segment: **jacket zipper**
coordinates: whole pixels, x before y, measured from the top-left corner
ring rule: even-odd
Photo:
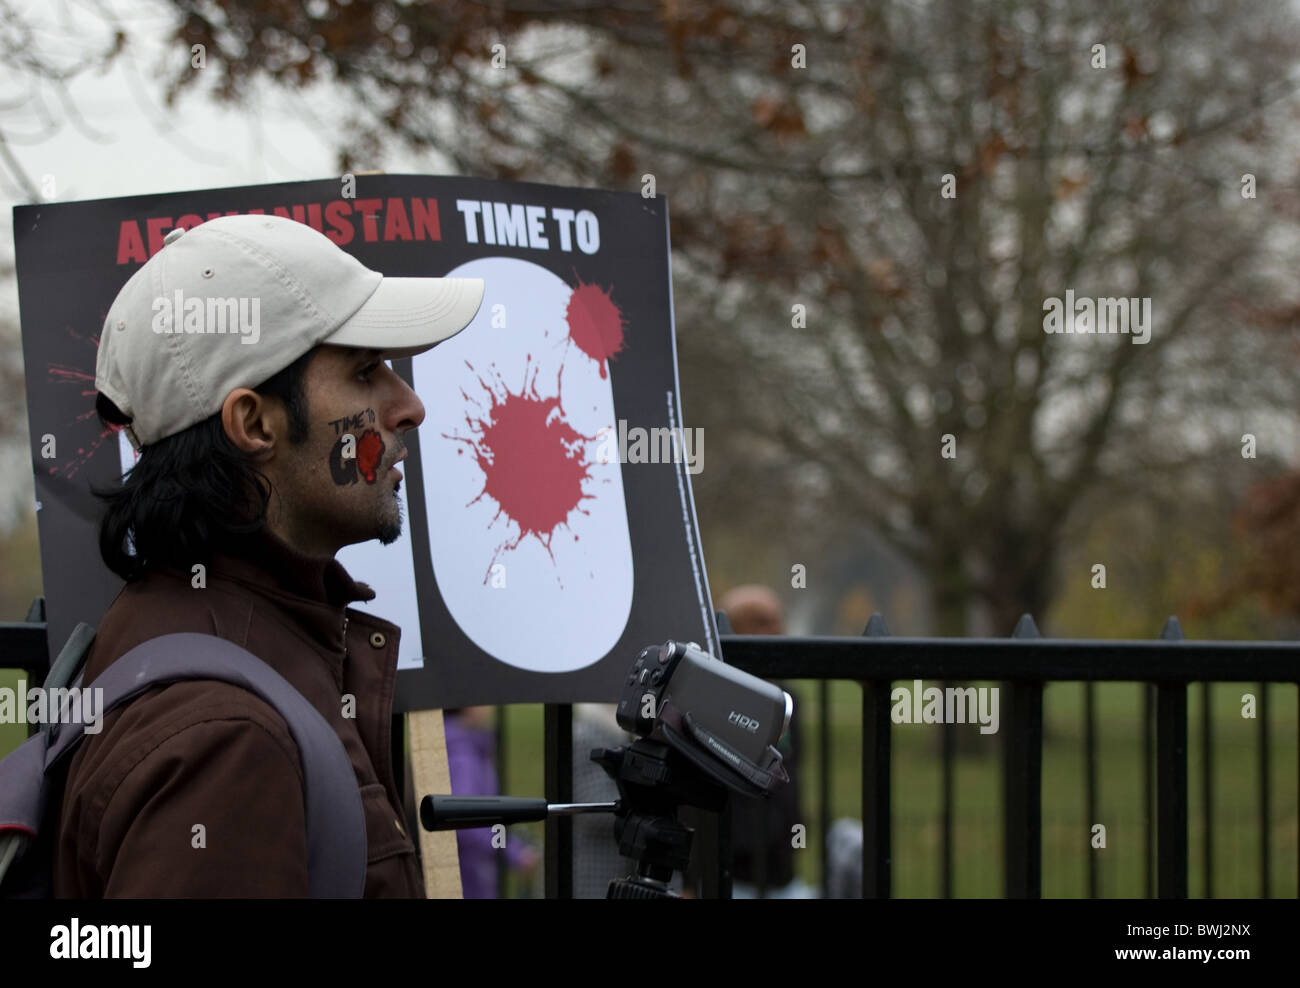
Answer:
[[[346,661],[347,655],[347,638],[348,618],[345,612],[343,616],[342,632],[343,636],[343,646],[344,658]]]

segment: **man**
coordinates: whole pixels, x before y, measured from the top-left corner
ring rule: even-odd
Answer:
[[[778,743],[790,780],[768,800],[732,797],[733,898],[812,898],[812,890],[795,875],[792,827],[803,820],[796,764],[801,744],[797,708],[787,732]],[[720,598],[719,607],[726,615],[734,633],[744,635],[782,635],[785,630],[783,609],[777,594],[760,584],[734,587]]]
[[[227,638],[258,656],[296,688],[334,727],[353,765],[364,810],[367,846],[366,897],[424,897],[423,882],[390,763],[390,727],[400,629],[346,605],[375,597],[333,558],[342,546],[375,538],[390,544],[401,532],[398,464],[406,454],[405,434],[423,422],[424,405],[385,360],[421,352],[468,326],[482,300],[481,280],[383,278],[302,223],[270,216],[233,216],[169,234],[162,249],[130,278],[111,307],[101,336],[96,379],[100,417],[123,426],[141,456],[121,488],[107,493],[99,545],[106,563],[128,581],[103,618],[85,669],[86,686],[135,644],[172,632],[202,632]],[[150,690],[105,717],[101,733],[86,737],[72,759],[60,812],[55,855],[55,895],[72,897],[295,897],[309,894],[301,757],[284,721],[266,702],[235,685],[212,681],[181,681]]]

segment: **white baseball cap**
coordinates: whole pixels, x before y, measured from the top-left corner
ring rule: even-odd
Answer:
[[[164,238],[164,247],[131,276],[110,307],[100,339],[95,384],[133,422],[125,430],[135,449],[179,432],[217,413],[232,389],[258,386],[320,343],[381,350],[386,358],[414,355],[463,330],[481,306],[485,286],[481,278],[389,278],[369,269],[312,227],[287,218],[267,215],[241,215],[213,219],[187,231],[176,228]]]

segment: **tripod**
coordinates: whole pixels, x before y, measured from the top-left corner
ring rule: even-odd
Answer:
[[[595,749],[591,756],[615,781],[621,797],[616,803],[548,804],[546,800],[506,797],[471,797],[425,796],[420,807],[421,824],[428,830],[444,830],[541,820],[554,816],[611,811],[615,817],[614,832],[621,854],[637,862],[635,874],[611,881],[606,898],[679,898],[668,886],[674,871],[687,869],[694,832],[676,818],[682,804],[715,811],[724,808],[727,789],[701,772],[677,751],[664,742],[641,738],[624,747]]]

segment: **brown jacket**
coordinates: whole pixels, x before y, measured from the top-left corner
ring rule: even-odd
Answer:
[[[215,681],[186,681],[151,690],[104,717],[102,732],[85,738],[71,761],[60,817],[54,863],[54,892],[59,897],[300,897],[309,894],[301,765],[297,747],[284,721],[266,702],[239,687]],[[150,638],[173,632],[204,632],[224,637],[257,655],[298,689],[337,731],[354,766],[364,807],[368,850],[365,897],[424,897],[423,880],[390,767],[390,729],[399,636],[398,627],[345,605],[375,597],[371,588],[353,581],[337,561],[306,558],[276,537],[264,534],[208,564],[204,589],[191,586],[192,574],[160,570],[124,587],[105,615],[87,661],[85,685],[130,648]],[[355,711],[345,710],[346,695],[355,697]]]

